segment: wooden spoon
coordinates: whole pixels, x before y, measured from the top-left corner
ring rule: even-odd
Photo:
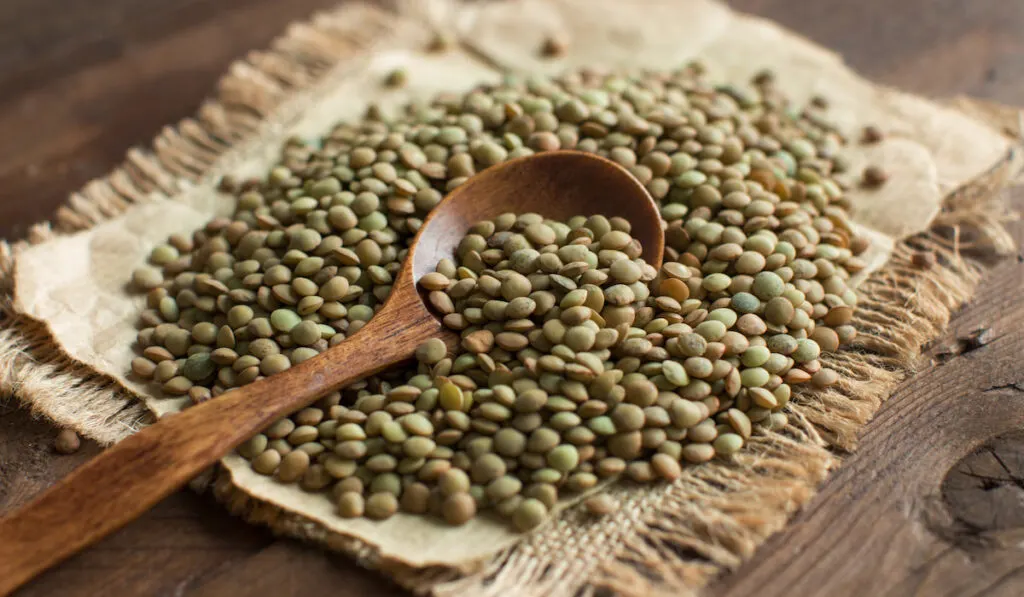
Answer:
[[[316,401],[319,397],[413,357],[417,345],[437,336],[454,348],[459,336],[445,329],[420,298],[416,285],[422,276],[433,271],[440,259],[452,256],[459,241],[474,223],[502,214],[535,212],[560,221],[576,215],[622,216],[631,222],[633,236],[642,242],[644,260],[660,268],[664,239],[659,210],[643,186],[623,168],[603,158],[581,152],[557,151],[516,159],[484,170],[450,193],[431,213],[416,236],[389,298],[371,321],[349,339],[318,356],[289,369],[162,419],[104,451],[23,507],[0,519],[0,595],[8,594],[44,570],[127,524],[242,443],[275,421]]]

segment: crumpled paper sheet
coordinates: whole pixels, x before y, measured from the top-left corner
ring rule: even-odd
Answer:
[[[918,97],[873,85],[848,69],[838,56],[768,21],[738,14],[712,0],[519,0],[512,2],[462,4],[453,0],[440,0],[405,4],[393,38],[381,43],[380,51],[345,64],[316,89],[285,103],[254,142],[245,143],[221,159],[216,174],[262,175],[274,161],[279,145],[287,135],[320,136],[338,120],[357,117],[371,101],[386,108],[442,91],[457,91],[500,79],[498,68],[552,74],[582,66],[670,69],[699,57],[718,81],[746,81],[766,66],[775,70],[789,96],[801,103],[820,93],[831,101],[830,116],[853,141],[849,152],[855,168],[880,163],[892,177],[880,190],[851,190],[854,218],[875,243],[868,258],[871,271],[883,266],[895,241],[926,229],[947,194],[1000,161],[1010,144],[995,130],[959,112]],[[132,269],[143,263],[150,249],[174,232],[192,232],[216,214],[230,212],[231,200],[214,192],[211,184],[185,189],[176,198],[142,205],[90,230],[25,249],[16,261],[16,309],[45,323],[69,356],[106,374],[140,395],[157,415],[181,409],[183,400],[157,398],[155,390],[127,376],[142,298],[125,293]],[[398,515],[384,522],[341,519],[324,495],[309,494],[253,472],[245,460],[233,455],[223,460],[235,483],[251,495],[297,513],[340,534],[354,536],[379,549],[381,557],[414,566],[442,565],[468,567],[516,541],[519,535],[484,516],[455,529],[420,516]],[[423,54],[433,24],[453,23],[467,48],[438,55]],[[568,36],[568,52],[555,59],[540,59],[538,49],[551,33]],[[383,89],[382,77],[400,65],[410,73],[408,86],[399,90]],[[887,134],[884,141],[870,147],[856,144],[862,126],[877,124]]]

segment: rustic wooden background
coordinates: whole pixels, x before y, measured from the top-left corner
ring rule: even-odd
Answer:
[[[902,386],[866,430],[860,447],[786,531],[773,538],[750,563],[715,586],[711,595],[1024,596],[1024,309],[1024,255],[993,270],[977,296],[930,352],[964,352],[939,364],[923,363],[920,373]],[[0,237],[21,237],[28,225],[49,215],[69,193],[117,164],[129,147],[146,143],[162,126],[191,114],[232,60],[265,45],[291,21],[332,5],[335,0],[3,0],[0,13]],[[400,589],[342,559],[244,524],[228,515],[211,500],[182,490],[137,522],[28,585],[19,596],[166,595],[184,596],[405,595]],[[730,0],[737,8],[768,16],[844,54],[852,65],[879,81],[933,96],[967,94],[1024,106],[1024,4],[1018,0]],[[33,420],[7,397],[0,400],[0,512],[19,504],[98,452],[90,443],[74,456],[56,456],[51,447],[55,430],[43,421]],[[981,327],[992,329],[989,344],[965,351],[956,340]],[[1018,207],[1024,207],[1024,191],[1008,197]],[[1018,243],[1024,238],[1024,224],[1012,224]]]

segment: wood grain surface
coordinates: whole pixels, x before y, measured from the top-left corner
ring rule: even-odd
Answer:
[[[748,595],[1017,596],[1024,594],[1024,373],[1019,361],[1024,353],[1024,257],[1001,263],[987,278],[974,302],[959,315],[913,379],[907,381],[865,430],[859,451],[848,459],[786,530],[771,539],[752,561],[714,586],[710,593],[719,597]],[[163,125],[192,114],[231,61],[265,45],[291,21],[333,4],[335,0],[89,0],[6,0],[0,3],[0,210],[0,236],[17,237],[33,222],[48,216],[70,192],[119,163],[128,147],[148,142]],[[382,578],[343,559],[247,525],[229,516],[209,497],[181,491],[167,498],[148,514],[23,588],[18,596],[167,595],[183,596],[408,595]],[[817,0],[731,0],[734,7],[770,17],[843,54],[855,68],[882,82],[929,95],[967,94],[1024,106],[1024,3],[1006,0]],[[25,414],[10,397],[0,399],[0,512],[21,504],[99,452],[88,442],[73,456],[53,452],[54,428]],[[980,328],[992,330],[984,345],[962,340]],[[1024,241],[1024,224],[1012,224],[1018,242]],[[1009,198],[1024,209],[1024,191]]]

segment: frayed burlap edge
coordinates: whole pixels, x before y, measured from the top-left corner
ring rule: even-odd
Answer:
[[[748,449],[729,462],[693,467],[675,484],[650,488],[613,487],[624,505],[616,514],[594,521],[573,510],[475,570],[413,569],[382,560],[370,545],[332,533],[300,516],[250,498],[221,473],[213,492],[234,513],[283,534],[303,538],[356,557],[363,565],[387,570],[399,582],[413,590],[441,595],[587,594],[602,586],[627,595],[692,595],[716,575],[736,567],[810,498],[844,452],[854,448],[857,434],[899,382],[912,371],[922,345],[940,334],[954,311],[971,297],[983,271],[985,257],[1011,250],[1014,244],[1000,224],[1005,215],[999,191],[1011,183],[1021,164],[1014,153],[985,176],[951,196],[931,231],[898,244],[888,264],[863,283],[864,299],[853,321],[861,333],[851,349],[823,360],[844,375],[839,386],[811,395],[799,394],[790,405],[791,426],[782,432],[759,432]],[[353,4],[292,28],[266,52],[253,53],[222,80],[217,98],[206,103],[196,117],[164,130],[149,151],[132,150],[122,166],[73,195],[51,223],[34,226],[26,243],[39,243],[60,234],[86,229],[119,214],[135,203],[170,198],[185,186],[206,180],[216,161],[229,150],[253,138],[282,101],[314,85],[330,69],[369,47],[374,23],[386,23],[394,14],[362,4]],[[14,246],[0,241],[0,393],[18,396],[36,413],[108,445],[152,420],[147,411],[108,379],[70,360],[58,350],[43,325],[12,311]],[[961,107],[992,120],[995,115],[1004,129],[1013,130],[1016,113],[999,107],[961,102]],[[933,269],[921,270],[911,262],[915,251],[931,251],[939,258]]]

